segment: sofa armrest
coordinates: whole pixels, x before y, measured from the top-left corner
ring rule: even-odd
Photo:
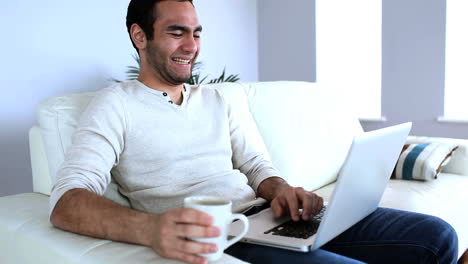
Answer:
[[[38,193],[25,193],[15,195],[0,197],[0,246],[1,252],[0,263],[5,264],[30,263],[41,264],[57,263],[64,264],[90,264],[101,263],[124,264],[130,263],[135,264],[160,263],[169,264],[184,264],[179,261],[165,259],[157,255],[148,247],[94,238],[71,233],[53,227],[49,220],[48,210],[49,206],[49,197]],[[212,264],[249,264],[224,253],[222,258]]]
[[[463,175],[468,176],[468,140],[464,139],[447,138],[437,137],[429,137],[409,136],[406,143],[413,144],[417,144],[435,142],[443,142],[457,144],[459,147],[454,153],[449,163],[443,168],[442,172]]]
[[[33,191],[47,195],[50,195],[51,187],[51,181],[46,153],[42,136],[41,128],[37,126],[33,126],[29,131],[29,139],[30,155],[32,171],[33,185]]]

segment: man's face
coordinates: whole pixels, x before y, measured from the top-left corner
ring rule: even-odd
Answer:
[[[190,78],[193,64],[195,62],[200,50],[200,39],[201,29],[195,9],[190,2],[163,1],[158,3],[156,9],[156,20],[153,26],[154,30],[153,40],[148,41],[145,52],[147,60],[157,77],[170,84],[177,85],[187,82]]]

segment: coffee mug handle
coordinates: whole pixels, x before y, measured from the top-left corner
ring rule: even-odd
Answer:
[[[229,223],[230,223],[235,220],[239,220],[243,222],[244,228],[242,232],[238,235],[228,240],[225,246],[225,249],[229,247],[233,244],[237,242],[243,237],[245,236],[248,231],[249,227],[249,223],[247,218],[245,215],[241,214],[232,214],[231,218]]]

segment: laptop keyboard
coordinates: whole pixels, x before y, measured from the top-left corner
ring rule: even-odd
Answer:
[[[292,220],[292,219],[265,232],[263,234],[269,234],[290,237],[306,239],[314,235],[317,231],[320,223],[327,207],[323,207],[321,211],[316,215],[309,220],[306,221],[302,219],[296,222]]]

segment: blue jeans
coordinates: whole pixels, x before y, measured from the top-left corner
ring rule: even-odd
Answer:
[[[409,264],[424,263],[455,264],[457,260],[458,241],[456,233],[450,225],[441,219],[433,216],[385,208],[378,208],[375,212],[368,216],[331,241],[324,245],[321,249],[306,253],[297,252],[263,246],[241,243],[236,243],[225,251],[228,254],[245,261],[255,264],[284,263],[288,264],[305,263],[309,264],[320,263],[338,263],[342,264],[353,263],[376,263],[383,264],[388,263]]]

